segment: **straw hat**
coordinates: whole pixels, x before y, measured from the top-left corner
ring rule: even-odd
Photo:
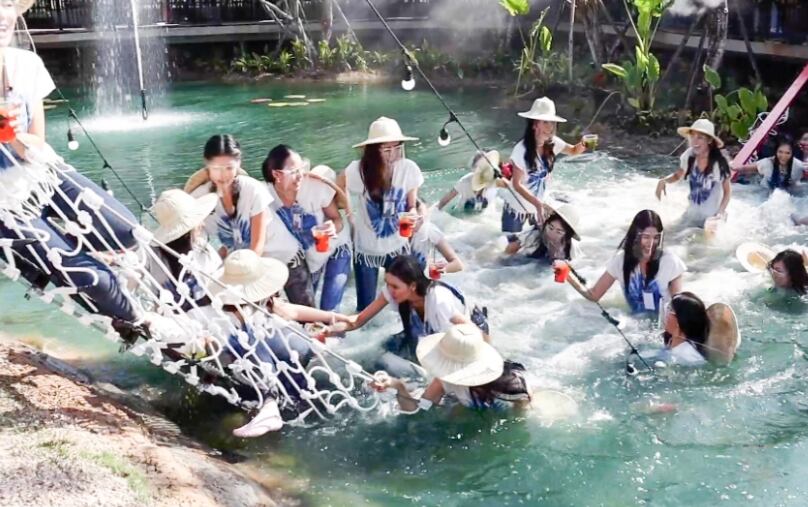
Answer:
[[[210,180],[209,174],[207,168],[203,167],[197,171],[188,179],[183,188],[183,190],[189,194],[201,186],[209,182]],[[248,173],[243,168],[239,168],[237,175],[240,176],[248,176]]]
[[[728,364],[733,359],[737,349],[740,345],[741,341],[741,337],[735,313],[728,305],[721,303],[716,303],[707,308],[707,313],[710,323],[710,331],[706,341],[706,346],[707,357],[710,362],[723,365]]]
[[[557,116],[554,102],[545,96],[534,101],[530,110],[526,112],[522,112],[518,113],[518,116],[533,120],[539,120],[555,122],[566,122],[567,120],[561,117]]]
[[[19,16],[21,16],[28,10],[32,7],[36,0],[17,0],[16,5],[17,11]]]
[[[286,265],[276,259],[259,257],[253,250],[244,249],[233,252],[225,259],[223,273],[218,279],[226,288],[216,285],[212,291],[225,304],[242,304],[244,300],[254,303],[270,297],[280,291],[284,286],[288,278],[289,273]]]
[[[680,136],[687,138],[694,132],[706,135],[714,140],[718,148],[723,148],[724,144],[722,140],[715,135],[715,126],[710,120],[703,118],[698,120],[697,120],[689,127],[679,127],[677,130]]]
[[[181,237],[203,223],[206,218],[212,213],[217,204],[218,198],[216,194],[207,194],[197,199],[180,189],[172,189],[163,192],[155,203],[153,211],[159,226],[154,233],[154,237],[158,242],[169,243]]]
[[[482,156],[478,157],[476,162],[473,164],[471,184],[473,192],[478,192],[493,183],[496,179],[496,172],[495,168],[499,167],[500,161],[500,156],[498,150],[492,150],[487,152]]]
[[[551,212],[547,215],[548,219],[550,215],[554,213],[558,215],[572,230],[574,239],[580,241],[580,237],[576,230],[579,222],[579,218],[574,208],[568,204],[563,204],[555,208],[545,204],[545,208]]]
[[[322,179],[327,180],[332,182],[336,182],[336,174],[333,169],[326,165],[321,165],[316,166],[311,170],[309,174],[313,175]]]
[[[368,133],[368,138],[363,142],[353,145],[353,149],[368,145],[392,142],[417,141],[419,139],[404,135],[398,123],[393,119],[385,117],[380,117],[370,125]]]
[[[736,257],[746,271],[756,273],[767,271],[768,264],[776,255],[774,251],[763,245],[752,242],[746,242],[738,246],[736,250]]]
[[[416,349],[416,354],[420,363],[429,373],[442,380],[452,384],[463,386],[476,386],[488,383],[500,377],[504,367],[504,360],[494,347],[485,342],[480,330],[474,324],[460,324],[451,327],[446,333],[438,333],[421,338]]]

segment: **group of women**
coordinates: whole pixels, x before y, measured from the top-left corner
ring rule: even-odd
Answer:
[[[251,177],[242,167],[242,146],[230,135],[214,135],[204,144],[203,167],[189,178],[184,188],[163,191],[152,210],[158,222],[149,272],[182,309],[206,321],[227,320],[228,328],[243,330],[257,352],[252,359],[276,365],[294,358],[304,368],[311,355],[310,341],[282,326],[270,326],[270,333],[252,333],[256,326],[266,325],[263,310],[283,322],[322,323],[328,327],[314,339],[358,329],[390,305],[399,315],[404,330],[385,342],[386,353],[405,365],[420,366],[434,379],[421,396],[412,395],[403,381],[380,373],[372,386],[395,390],[403,410],[427,409],[448,394],[469,407],[496,408],[512,405],[529,406],[532,395],[522,365],[500,357],[487,322],[487,310],[469,302],[460,289],[441,280],[442,274],[464,270],[464,265],[441,231],[429,220],[430,208],[418,195],[425,178],[417,164],[406,156],[405,145],[416,138],[405,135],[396,121],[382,116],[371,124],[366,139],[354,145],[361,155],[338,174],[324,165],[314,167],[289,145],[279,145],[269,150],[261,166],[261,180]],[[583,142],[570,145],[556,135],[557,123],[567,121],[556,114],[554,102],[544,96],[519,116],[526,120],[525,132],[506,162],[494,150],[475,154],[470,170],[436,206],[442,209],[458,198],[463,210],[472,214],[492,206],[498,192],[503,200],[501,226],[508,239],[507,255],[522,255],[553,265],[558,281],[568,281],[583,297],[597,302],[617,280],[633,313],[662,316],[665,331],[664,360],[693,366],[705,363],[716,349],[731,357],[739,335],[731,312],[710,311],[696,295],[683,291],[684,262],[664,247],[664,227],[658,214],[643,209],[633,219],[617,251],[593,287],[586,287],[568,264],[577,256],[578,216],[571,204],[551,205],[546,197],[558,155],[579,155],[587,149]],[[48,195],[49,203],[22,224],[6,220],[0,227],[0,238],[23,238],[32,228],[48,232],[48,245],[15,245],[21,258],[36,248],[39,263],[22,272],[32,283],[75,286],[89,309],[112,318],[119,329],[150,323],[130,302],[116,274],[96,256],[88,255],[70,234],[52,227],[45,217],[76,215],[63,196],[74,196],[89,188],[109,211],[104,218],[122,248],[134,248],[133,215],[94,184],[68,167],[59,173],[59,190]],[[37,55],[9,47],[15,20],[31,2],[0,1],[0,40],[6,101],[18,139],[4,145],[0,184],[12,188],[32,175],[23,166],[35,163],[27,152],[32,145],[45,149],[43,100],[55,86]],[[669,185],[684,178],[690,184],[688,218],[699,224],[724,220],[731,197],[731,171],[711,122],[700,120],[679,132],[690,141],[676,172],[659,180],[656,193],[660,199]],[[804,176],[804,165],[782,144],[773,158],[734,170],[760,173],[770,188],[793,188]],[[801,255],[786,252],[768,262],[776,284],[804,293],[808,282]],[[253,420],[233,433],[244,438],[279,429],[283,422],[276,398],[270,395]],[[338,312],[352,271],[355,280],[357,313],[351,316]],[[70,253],[55,267],[46,246]],[[245,343],[233,333],[227,340],[234,351],[245,351]],[[301,372],[293,369],[281,384],[290,391]],[[211,286],[203,278],[215,278]]]

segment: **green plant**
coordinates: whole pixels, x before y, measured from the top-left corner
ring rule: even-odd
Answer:
[[[291,53],[293,57],[293,66],[298,69],[303,69],[309,67],[312,63],[309,57],[305,42],[297,36],[291,44]]]
[[[768,110],[768,99],[758,85],[753,91],[743,86],[724,95],[716,93],[722,86],[722,80],[716,70],[706,65],[703,67],[705,80],[713,92],[713,109],[711,113],[713,120],[717,125],[720,133],[729,134],[738,139],[744,139],[750,132],[759,114]]]
[[[523,47],[517,67],[518,73],[514,94],[518,94],[521,88],[523,77],[531,76],[534,83],[545,84],[551,77],[551,71],[555,66],[552,56],[552,47],[553,37],[552,33],[543,23],[549,8],[545,8],[541,13],[537,21],[533,23],[527,40],[523,38]]]
[[[673,0],[632,0],[632,4],[636,9],[636,20],[629,16],[636,40],[634,61],[624,61],[622,65],[610,63],[601,66],[622,80],[626,95],[627,102],[638,111],[653,111],[656,102],[657,84],[661,75],[661,67],[657,58],[651,51],[651,46],[664,13]]]
[[[529,0],[500,0],[499,5],[503,7],[511,16],[521,15],[525,15],[529,13]]]
[[[330,47],[327,41],[321,39],[318,44],[318,50],[317,54],[319,63],[321,67],[325,69],[329,69],[333,67],[335,59],[335,50]]]
[[[277,59],[274,66],[274,70],[277,70],[280,74],[284,75],[289,74],[292,70],[293,55],[286,50],[282,50]]]

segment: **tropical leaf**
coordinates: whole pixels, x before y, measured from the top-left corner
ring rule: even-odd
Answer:
[[[649,82],[653,84],[659,79],[661,71],[661,67],[659,62],[655,55],[650,54],[648,55],[649,59],[648,64],[647,75]]]
[[[766,96],[759,88],[755,94],[757,104],[757,108],[759,112],[768,111],[768,101]]]
[[[499,4],[512,16],[523,15],[527,15],[530,9],[529,0],[500,0]]]
[[[608,63],[602,65],[602,68],[621,78],[621,79],[625,79],[627,77],[627,73],[626,69],[622,66],[616,64]]]
[[[748,133],[748,129],[743,122],[739,121],[732,121],[730,130],[732,135],[739,139],[742,139],[746,137]]]
[[[715,94],[713,99],[716,105],[718,106],[719,110],[726,111],[728,108],[728,104],[727,99],[723,95],[717,94]]]
[[[551,51],[553,38],[552,33],[546,26],[542,26],[540,33],[540,44],[543,54],[547,54]]]
[[[739,99],[741,106],[746,113],[753,114],[757,114],[757,100],[754,93],[750,90],[746,88],[739,88]]]
[[[720,75],[712,68],[705,64],[703,67],[705,80],[710,86],[714,90],[720,89],[722,84]]]
[[[630,105],[634,108],[638,110],[640,109],[640,103],[638,99],[636,98],[628,98],[627,100],[629,104]]]

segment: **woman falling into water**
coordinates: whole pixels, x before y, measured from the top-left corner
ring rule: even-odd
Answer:
[[[758,173],[761,177],[761,185],[773,191],[777,189],[792,191],[803,178],[807,165],[795,157],[793,144],[788,139],[782,138],[777,141],[776,156],[764,158],[752,164],[743,165],[733,168],[743,174]]]
[[[514,148],[510,157],[513,168],[512,179],[502,193],[505,203],[502,214],[502,232],[517,233],[521,231],[526,220],[540,223],[544,221],[543,201],[548,180],[553,170],[556,156],[560,154],[576,155],[584,152],[586,148],[582,141],[575,145],[570,145],[555,135],[557,123],[566,122],[564,118],[557,116],[554,102],[545,96],[535,101],[529,111],[517,114],[527,120],[525,131],[522,139]]]
[[[554,209],[549,206],[545,205],[547,219],[541,224],[524,233],[509,235],[505,254],[512,255],[522,251],[529,258],[551,263],[557,260],[571,260],[579,255],[577,243],[581,239],[576,230],[578,223],[578,215],[570,205],[565,204]]]

